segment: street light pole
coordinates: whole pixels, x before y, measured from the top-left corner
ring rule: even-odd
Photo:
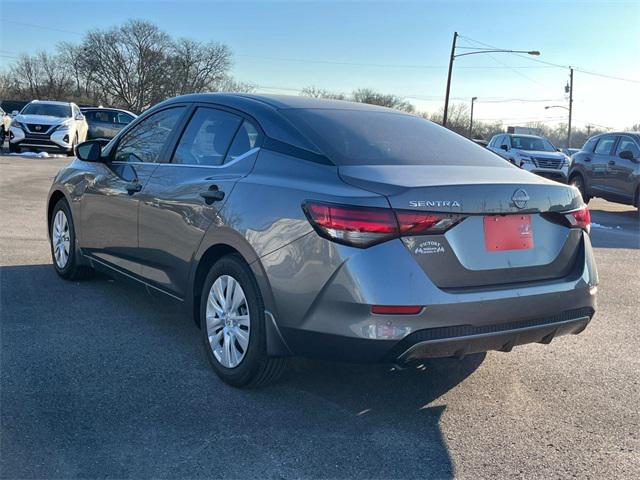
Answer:
[[[572,118],[573,91],[573,68],[570,67],[570,74],[569,97],[569,112],[568,123],[567,144],[567,148],[571,148]]]
[[[470,120],[469,133],[469,138],[472,139],[473,139],[472,133],[473,125],[474,101],[475,102],[477,99],[477,97],[472,97],[471,102]]]
[[[536,56],[540,55],[540,51],[534,51],[514,50],[491,48],[481,48],[475,49],[471,47],[473,51],[455,55],[457,39],[460,35],[456,32],[454,32],[450,57],[449,62],[447,82],[442,124],[443,126],[447,127],[448,112],[452,74],[453,64],[455,58],[457,57],[480,54],[487,53],[521,53]]]
[[[448,108],[450,92],[450,88],[452,75],[453,61],[454,63],[456,45],[458,34],[457,32],[454,32],[452,46],[449,63],[448,72],[447,84],[446,89],[445,103],[444,107],[442,125],[446,127],[447,124]]]

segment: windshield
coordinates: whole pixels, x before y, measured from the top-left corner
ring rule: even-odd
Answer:
[[[435,124],[416,116],[391,112],[364,110],[324,109],[284,109],[280,112],[295,125],[319,147],[321,151],[339,165],[460,165],[505,166],[506,162],[494,154],[457,134]]]
[[[547,140],[543,138],[536,137],[516,136],[511,136],[511,143],[513,148],[530,151],[544,151],[555,152],[556,148]]]
[[[47,116],[60,117],[64,118],[71,117],[71,107],[68,105],[57,104],[35,103],[30,103],[22,110],[21,114],[25,115],[40,115]]]

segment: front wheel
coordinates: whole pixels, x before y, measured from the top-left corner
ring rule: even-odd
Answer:
[[[65,153],[69,156],[74,156],[75,154],[75,147],[77,146],[78,142],[78,136],[76,132],[70,150]]]
[[[222,258],[213,265],[204,283],[200,307],[200,324],[207,355],[213,369],[224,382],[236,387],[260,386],[277,380],[283,370],[285,359],[267,356],[264,303],[256,281],[250,269],[239,255],[233,254]]]
[[[78,280],[89,277],[93,272],[91,268],[78,264],[75,245],[75,231],[70,209],[66,199],[60,199],[55,206],[50,221],[50,239],[53,264],[57,274],[61,277],[67,280]]]
[[[9,143],[9,152],[12,153],[20,153],[21,151],[19,145],[14,144],[10,142]]]
[[[580,192],[584,202],[589,204],[590,198],[586,191],[585,183],[583,177],[579,174],[575,174],[577,175],[572,176],[569,182],[569,184],[577,188]]]

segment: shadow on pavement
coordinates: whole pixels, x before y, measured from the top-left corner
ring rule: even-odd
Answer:
[[[236,390],[221,383],[209,369],[198,330],[175,302],[147,295],[143,289],[99,277],[82,283],[60,281],[50,265],[0,267],[1,357],[1,416],[0,475],[4,478],[184,477],[281,478],[297,477],[404,478],[451,478],[455,473],[438,424],[445,407],[429,405],[473,373],[483,361],[484,355],[471,356],[462,361],[447,360],[426,362],[421,366],[399,371],[385,365],[347,365],[293,358],[289,371],[280,383],[260,390]]]
[[[613,211],[603,210],[595,208],[590,210],[592,223],[591,234],[591,240],[594,247],[599,248],[617,248],[640,249],[640,215],[636,209],[632,209],[621,211]]]

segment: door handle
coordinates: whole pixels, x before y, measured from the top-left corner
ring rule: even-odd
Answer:
[[[220,201],[224,199],[225,195],[224,191],[219,190],[218,185],[211,185],[208,190],[200,192],[200,196],[204,198],[206,204],[210,205],[216,201]]]
[[[614,165],[617,163],[613,160],[611,160],[607,163],[610,165]]]
[[[585,160],[585,162],[591,162],[592,160],[590,157],[586,157]]]
[[[129,195],[133,195],[133,194],[141,191],[142,189],[142,184],[137,181],[133,181],[135,182],[130,182],[125,185],[125,189],[126,189]]]

